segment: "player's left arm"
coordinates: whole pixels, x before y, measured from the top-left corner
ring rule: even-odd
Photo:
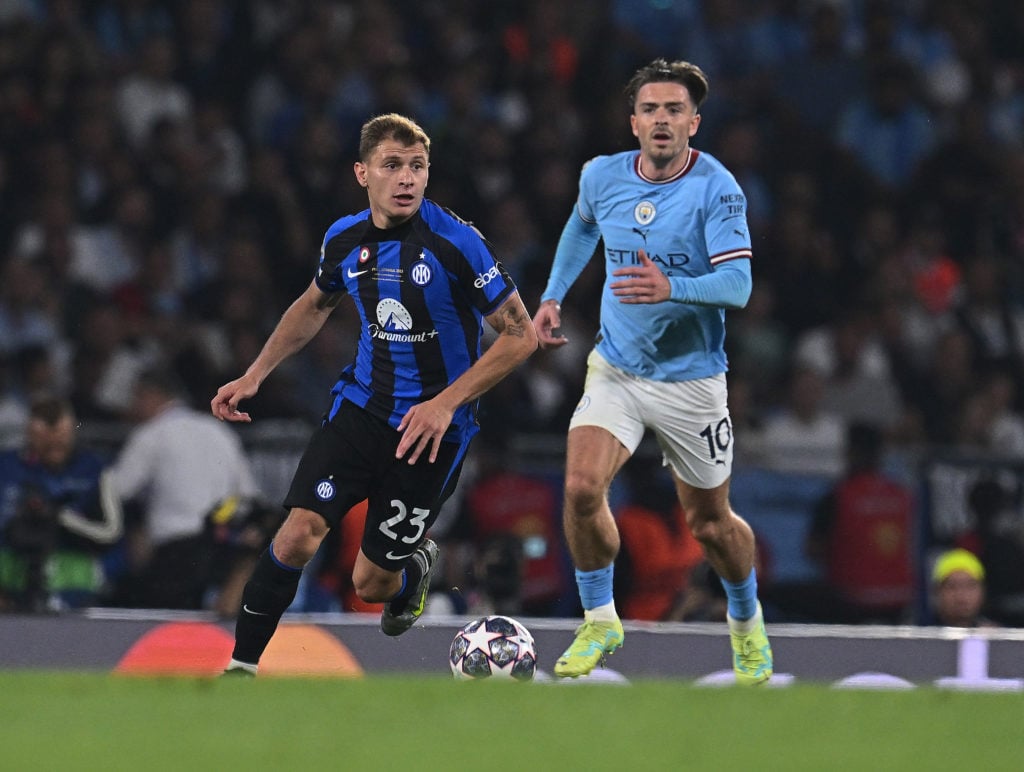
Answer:
[[[618,269],[612,274],[617,280],[608,286],[623,303],[655,303],[668,301],[730,309],[744,308],[748,301],[752,287],[751,261],[752,251],[746,217],[746,200],[739,186],[730,174],[724,172],[717,175],[709,185],[705,199],[705,223],[703,235],[711,270],[699,276],[667,276],[646,254],[644,250],[639,250],[639,264]]]
[[[710,273],[696,277],[668,277],[641,248],[638,252],[639,264],[618,269],[611,274],[618,279],[609,285],[614,295],[625,304],[649,304],[670,301],[732,309],[744,307],[749,299],[752,286],[752,279],[749,258],[738,258],[720,264]]]
[[[485,317],[488,323],[498,334],[496,339],[473,365],[435,397],[412,407],[404,416],[398,427],[402,437],[396,451],[396,458],[403,458],[409,452],[408,463],[413,464],[430,445],[429,461],[435,462],[442,438],[449,427],[455,412],[459,407],[476,399],[497,384],[536,350],[538,343],[537,334],[518,292],[511,293],[495,311]]]
[[[732,309],[744,308],[749,300],[752,288],[751,262],[749,258],[736,258],[726,262],[718,264],[712,272],[698,277],[667,277],[671,287],[670,301]]]

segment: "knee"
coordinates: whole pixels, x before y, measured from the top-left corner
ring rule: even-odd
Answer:
[[[605,496],[605,489],[597,478],[585,472],[574,472],[566,476],[564,494],[567,513],[574,516],[585,517],[597,512],[602,506]]]
[[[361,601],[365,603],[379,603],[388,601],[397,593],[401,586],[400,574],[382,571],[354,572],[352,579],[354,591]]]
[[[727,511],[723,512],[716,510],[702,510],[696,509],[687,511],[686,516],[687,523],[692,534],[701,544],[715,544],[721,541],[729,527],[731,514]]]
[[[328,530],[327,525],[319,515],[311,512],[299,512],[293,511],[275,535],[272,546],[275,557],[287,566],[302,567],[312,559]]]

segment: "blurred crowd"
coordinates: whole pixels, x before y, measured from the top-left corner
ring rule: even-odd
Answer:
[[[245,0],[3,0],[0,4],[0,444],[19,445],[33,398],[45,392],[69,399],[80,422],[128,419],[129,395],[140,373],[157,366],[175,371],[186,402],[203,409],[219,385],[243,372],[285,307],[311,281],[323,233],[335,218],[366,206],[352,175],[360,125],[371,115],[394,110],[415,117],[434,139],[428,196],[478,225],[535,309],[559,232],[574,203],[579,170],[588,157],[634,147],[621,88],[636,67],[657,56],[693,60],[708,72],[712,90],[694,146],[715,155],[735,174],[747,196],[754,251],[754,291],[748,308],[729,316],[730,392],[739,463],[837,477],[843,472],[846,430],[854,423],[871,423],[892,447],[951,446],[1024,458],[1024,5],[1017,0],[583,0],[549,1]],[[573,300],[596,295],[579,285],[565,302],[566,333],[575,345],[537,355],[484,399],[482,442],[504,448],[513,434],[562,432],[578,395],[597,310]],[[343,305],[308,348],[273,374],[247,409],[256,418],[319,419],[328,389],[355,342]],[[580,282],[600,282],[598,264]]]

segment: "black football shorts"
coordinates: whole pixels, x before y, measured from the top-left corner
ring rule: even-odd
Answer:
[[[368,499],[368,510],[361,546],[364,553],[372,562],[388,570],[399,570],[423,540],[458,481],[468,444],[442,442],[436,462],[429,463],[429,453],[426,449],[414,465],[394,456],[402,435],[383,420],[345,400],[332,420],[320,426],[312,435],[297,468],[284,503],[285,508],[301,507],[320,513],[331,527],[336,527],[344,515],[357,503]]]

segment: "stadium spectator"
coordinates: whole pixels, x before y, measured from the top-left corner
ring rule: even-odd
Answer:
[[[954,446],[960,434],[963,409],[970,397],[976,392],[978,384],[978,372],[974,364],[974,348],[970,337],[961,330],[948,329],[937,337],[934,349],[925,366],[916,376],[913,388],[914,403],[921,416],[927,440],[936,445]]]
[[[111,222],[92,226],[86,229],[68,267],[69,277],[100,293],[111,293],[120,285],[136,278],[142,267],[144,256],[154,237],[154,206],[152,191],[142,183],[134,183],[118,189],[113,198]]]
[[[58,398],[42,397],[33,400],[28,412],[28,422],[22,447],[0,453],[0,609],[40,612],[95,605],[107,589],[103,558],[122,537],[123,518],[120,504],[102,456],[77,444],[77,420],[70,403]]]
[[[766,278],[758,281],[752,289],[750,300],[745,308],[734,313],[731,318],[727,346],[732,380],[745,378],[752,390],[751,397],[755,398],[758,405],[770,405],[775,399],[783,385],[792,346],[792,340],[776,314],[777,298],[773,284]]]
[[[449,575],[455,572],[456,585],[466,583],[457,573],[468,573],[479,582],[483,580],[479,561],[488,542],[512,534],[520,539],[519,575],[516,601],[522,613],[533,616],[552,616],[564,601],[570,587],[560,545],[559,522],[559,490],[549,479],[510,468],[506,462],[512,450],[495,432],[495,426],[506,428],[504,423],[495,415],[482,433],[480,449],[474,453],[475,474],[462,491],[462,501],[456,518],[446,534],[446,541],[460,546],[466,566],[449,566]]]
[[[815,2],[809,12],[805,24],[807,39],[806,49],[795,53],[783,61],[775,74],[778,83],[785,85],[778,88],[780,107],[794,112],[801,124],[820,132],[833,132],[837,120],[851,94],[861,93],[864,75],[861,63],[847,48],[847,42],[844,36],[846,18],[851,11],[842,4],[827,2]]]
[[[797,168],[776,179],[775,215],[766,235],[766,250],[772,257],[772,269],[769,274],[776,296],[775,312],[789,335],[795,337],[807,330],[828,323],[839,309],[845,308],[847,295],[851,289],[850,283],[845,281],[844,264],[833,233],[822,221],[816,202],[822,197],[825,187],[812,175]]]
[[[153,340],[138,340],[133,338],[126,313],[108,299],[104,302],[97,298],[84,310],[72,357],[71,398],[77,413],[83,420],[121,420],[125,411],[125,395],[130,394],[134,378],[144,369],[156,361],[161,353],[153,344]]]
[[[467,448],[477,429],[477,399],[537,349],[536,335],[513,282],[475,229],[424,197],[429,175],[430,138],[417,123],[393,112],[371,119],[363,125],[354,176],[367,193],[369,208],[338,220],[327,229],[315,278],[289,308],[243,376],[220,387],[210,409],[221,420],[250,422],[252,416],[238,409],[282,361],[306,346],[345,295],[353,299],[361,319],[357,355],[332,389],[332,405],[308,443],[284,503],[290,512],[268,549],[262,553],[243,594],[232,656],[225,672],[253,675],[282,615],[295,596],[303,570],[327,534],[354,504],[368,498],[367,518],[352,576],[360,600],[384,603],[380,629],[392,637],[406,632],[422,614],[439,548],[427,534],[458,481]],[[480,353],[484,320],[499,334],[484,353]]]
[[[135,422],[111,470],[116,491],[123,501],[135,504],[127,526],[127,569],[111,602],[116,605],[151,608],[198,609],[203,607],[213,548],[204,535],[207,514],[219,503],[231,496],[247,498],[259,495],[249,463],[236,432],[186,404],[178,376],[172,371],[155,365],[139,374],[131,391],[129,414]]]
[[[877,316],[869,305],[860,300],[853,307],[839,311],[830,324],[807,331],[796,340],[793,355],[798,366],[815,369],[823,378],[822,409],[839,417],[844,424],[869,421],[881,427],[889,435],[899,434],[901,421],[904,414],[897,383],[892,376],[886,349],[881,344],[875,331]]]
[[[183,122],[191,118],[193,110],[193,99],[187,89],[175,80],[175,70],[178,63],[174,42],[169,35],[156,35],[147,39],[139,49],[139,65],[128,72],[117,87],[116,100],[117,116],[130,144],[137,149],[141,149],[149,142],[153,130],[163,118]]]
[[[765,467],[777,471],[799,474],[838,477],[842,471],[845,424],[839,415],[823,406],[824,379],[817,370],[798,366],[791,371],[785,386],[786,402],[777,409],[770,411],[764,416],[759,438],[760,461]]]
[[[975,365],[981,372],[999,368],[1014,378],[1018,386],[1024,386],[1024,307],[1012,297],[1007,263],[991,254],[973,255],[965,261],[962,289],[953,304],[952,311],[956,327],[966,333],[972,339]]]
[[[849,152],[868,172],[881,190],[897,189],[908,184],[936,142],[936,131],[932,116],[916,95],[916,73],[908,63],[896,55],[885,55],[872,61],[867,74],[867,85],[864,95],[854,95],[838,119],[835,131],[835,139],[839,147]]]
[[[916,503],[911,490],[884,469],[885,440],[881,429],[870,424],[854,423],[848,429],[846,441],[846,466],[844,476],[817,506],[807,538],[806,550],[809,556],[823,566],[830,600],[819,612],[830,615],[829,621],[849,623],[899,623],[907,620],[915,592],[913,546],[917,517]]]
[[[954,541],[956,546],[968,550],[980,559],[985,571],[987,603],[987,614],[998,623],[1009,626],[1024,627],[1024,571],[1020,570],[1024,562],[1024,523],[1019,510],[1020,482],[1016,475],[1003,479],[996,473],[985,473],[980,476],[969,489],[967,503],[971,525],[970,529],[958,535]]]
[[[1018,393],[1017,382],[1006,371],[996,370],[982,374],[978,388],[964,402],[959,418],[958,433],[956,439],[957,445],[966,450],[976,450],[988,454],[998,454],[1006,458],[1017,460],[1024,458],[1024,417],[1014,411]]]
[[[934,624],[945,626],[970,628],[983,627],[998,627],[998,624],[984,616],[985,596],[985,570],[979,559],[971,552],[958,548],[943,552],[936,559],[931,572],[931,598]]]
[[[673,489],[659,474],[660,464],[655,456],[631,459],[624,469],[629,489],[626,503],[615,510],[615,518],[621,539],[620,550],[616,558],[614,593],[622,609],[621,618],[651,621],[668,620],[680,603],[688,589],[689,578],[694,567],[703,560],[700,544],[692,535]],[[723,592],[723,612],[720,620],[725,621]]]

